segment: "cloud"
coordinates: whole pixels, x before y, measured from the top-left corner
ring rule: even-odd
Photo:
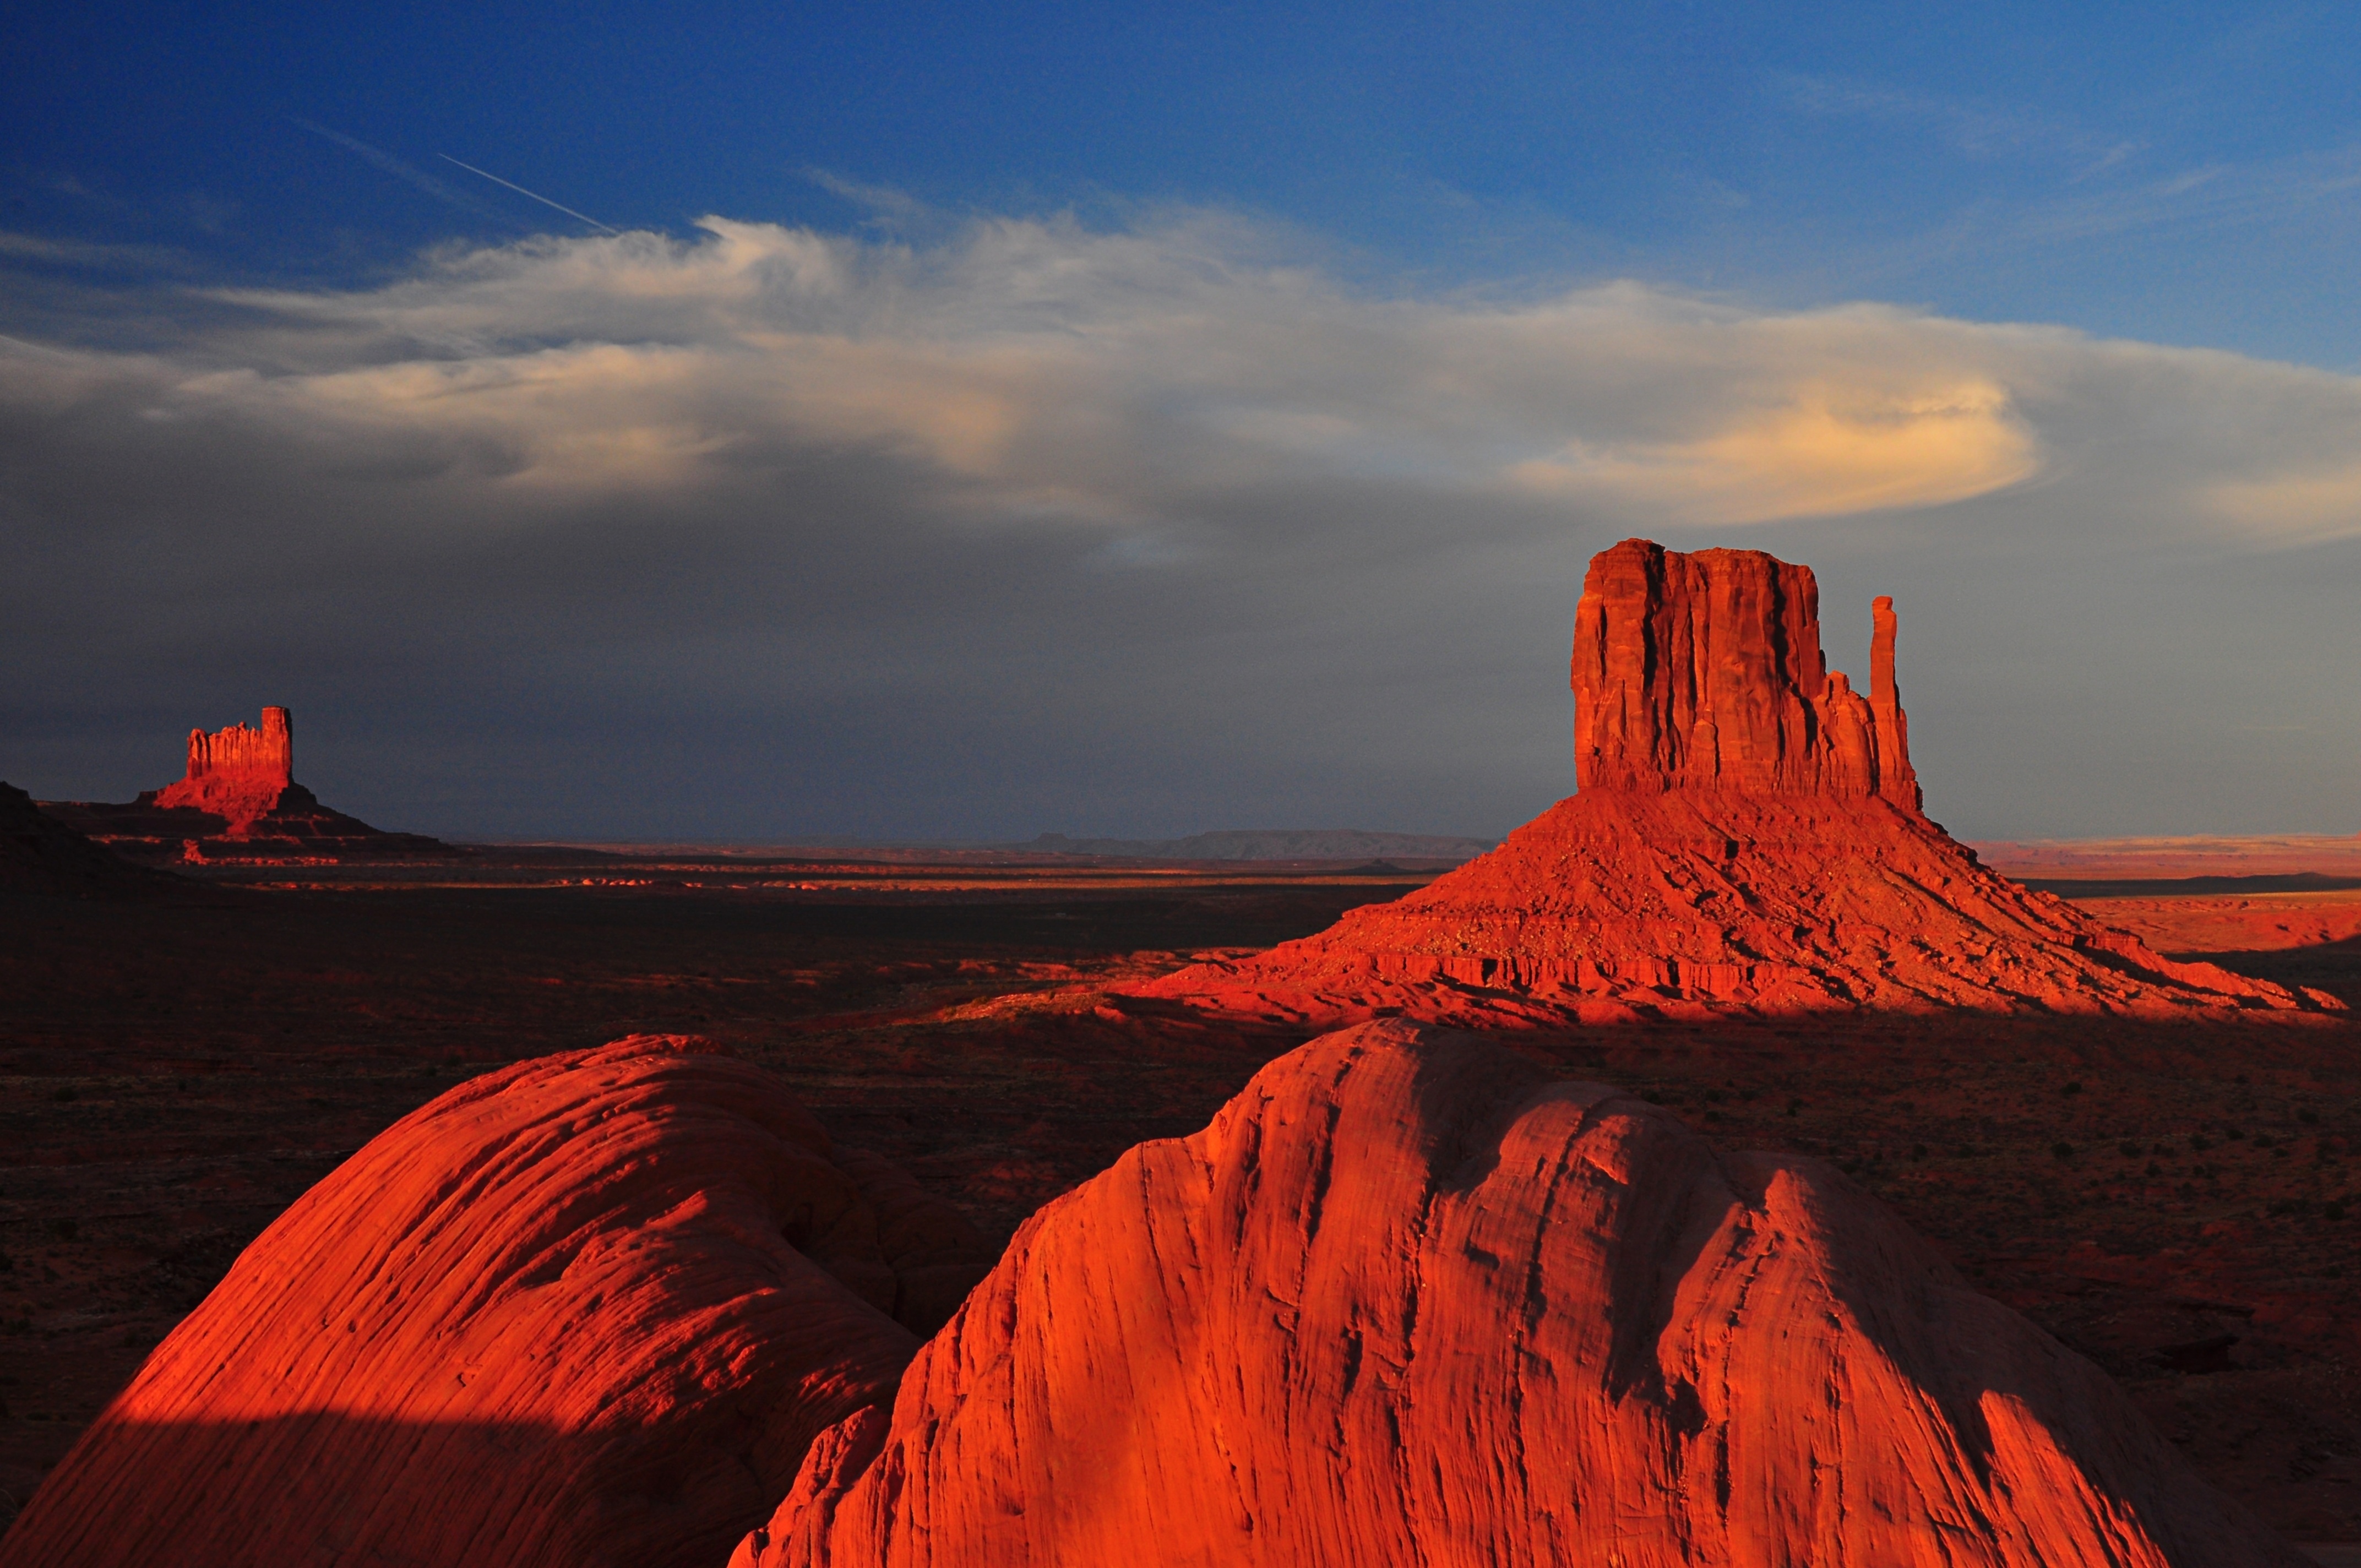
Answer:
[[[2001,829],[2062,831],[2100,748],[2202,747],[2198,707],[2334,737],[2353,704],[2323,671],[2358,651],[2330,607],[2361,538],[2361,382],[2314,369],[1865,303],[1788,313],[1621,282],[1525,295],[1378,293],[1349,286],[1237,218],[1209,212],[1110,232],[1060,220],[981,219],[928,246],[710,217],[690,239],[642,233],[439,249],[380,288],[209,291],[178,313],[134,301],[127,322],[178,321],[137,351],[0,341],[0,646],[19,685],[0,701],[1,776],[117,797],[159,777],[76,783],[81,758],[293,699],[324,767],[345,758],[342,804],[425,828],[536,832],[1026,834],[1049,828],[1148,833],[1288,821],[1497,831],[1564,788],[1563,638],[1587,554],[1625,534],[1769,548],[1822,569],[1840,665],[1847,605],[1894,590],[1908,614],[1915,733]],[[2208,628],[2234,600],[2297,636],[2261,690],[2232,689]],[[2194,754],[2140,767],[2160,816],[2242,774]],[[2334,756],[2254,776],[2255,802],[2325,800]],[[2095,709],[2051,712],[2062,691],[2113,682]]]
[[[1186,514],[1214,488],[1328,474],[1402,475],[1475,490],[1509,487],[1576,506],[1639,499],[1662,518],[1718,524],[1938,504],[2020,483],[2039,469],[2040,448],[1983,347],[1953,324],[1871,310],[1777,317],[1620,285],[1521,304],[1363,300],[1302,268],[1239,264],[1213,232],[1094,235],[1063,224],[983,224],[955,245],[927,252],[714,218],[694,242],[639,235],[452,253],[423,275],[368,293],[228,292],[260,323],[193,345],[185,372],[155,365],[152,417],[252,420],[298,445],[388,442],[500,455],[481,474],[506,488],[581,496],[619,487],[683,487],[795,451],[859,449],[910,464],[950,506],[1032,519],[1053,513],[1125,526]]]

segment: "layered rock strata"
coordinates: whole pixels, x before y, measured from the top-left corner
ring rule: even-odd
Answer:
[[[1879,1204],[1812,1159],[1718,1153],[1664,1112],[1600,1085],[1554,1081],[1526,1059],[1466,1037],[1386,1022],[1326,1036],[1270,1065],[1196,1136],[1141,1146],[1025,1225],[999,1266],[909,1366],[894,1400],[855,1412],[813,1444],[787,1501],[731,1558],[733,1568],[1038,1568],[1069,1563],[1406,1566],[1615,1563],[1629,1568],[1811,1563],[1826,1568],[2039,1568],[2066,1563],[2294,1568],[2303,1561],[2202,1483],[2099,1370],[1967,1285]]]
[[[1896,621],[1890,597],[1875,601],[1871,694],[1854,693],[1845,674],[1827,669],[1820,639],[1817,582],[1810,569],[1752,551],[1711,550],[1686,555],[1633,539],[1600,554],[1591,563],[1577,609],[1571,679],[1576,700],[1576,776],[1579,790],[1726,789],[1752,795],[1804,795],[1847,799],[1878,795],[1915,809],[1921,804],[1893,672]]]
[[[2170,1017],[2339,1013],[2336,999],[2167,959],[2062,901],[1997,876],[1924,815],[1894,670],[1897,621],[1890,598],[1875,601],[1869,695],[1825,666],[1812,572],[1758,552],[1718,550],[1685,555],[1629,540],[1593,560],[1578,609],[1573,665],[1577,792],[1511,835],[1501,846],[1393,904],[1352,910],[1330,929],[1236,963],[1204,963],[1129,991],[1236,1014],[1319,1025],[1392,1013],[1442,1023],[1628,1022],[1647,1017],[1949,1007]]]
[[[491,1072],[452,1091],[388,1130],[294,1204],[162,1344],[34,1496],[0,1552],[6,1568],[389,1562],[460,1568],[540,1564],[711,1565],[786,1492],[816,1433],[890,1397],[904,1364],[990,1263],[967,1223],[883,1161],[839,1148],[768,1074],[699,1041],[643,1036]]]

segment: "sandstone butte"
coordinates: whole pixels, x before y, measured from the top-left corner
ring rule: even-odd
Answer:
[[[1203,963],[1125,990],[1227,1014],[1324,1025],[1386,1014],[1471,1025],[1530,1022],[1625,1023],[1653,1017],[1956,1008],[2168,1017],[2301,1016],[2344,1011],[2335,997],[2241,977],[2210,964],[2173,962],[2053,895],[2026,889],[1993,872],[1924,814],[1894,670],[1897,621],[1890,598],[1875,601],[1869,692],[1825,666],[1813,573],[1756,551],[1709,550],[1686,555],[1631,539],[1593,558],[1577,610],[1573,662],[1577,791],[1486,854],[1397,902],[1353,910],[1327,930],[1237,962]]]
[[[740,1543],[731,1568],[1035,1568],[1082,1563],[1457,1568],[1528,1564],[1757,1568],[2233,1568],[2305,1562],[2205,1484],[2098,1369],[1967,1284],[1886,1210],[1815,1159],[1718,1152],[1665,1112],[1598,1084],[1554,1081],[1527,1059],[1467,1036],[1386,1020],[1323,1036],[1269,1065],[1197,1135],[1140,1146],[1026,1223],[995,1269],[910,1365],[892,1402],[857,1410],[818,1439],[770,1524]]]
[[[41,801],[41,811],[114,851],[150,864],[172,860],[201,863],[217,858],[278,860],[404,857],[451,853],[449,847],[424,836],[388,832],[326,806],[293,776],[291,713],[284,707],[265,707],[258,729],[236,723],[211,734],[197,729],[188,736],[186,771],[181,780],[127,803]]]
[[[259,730],[236,723],[211,735],[194,729],[189,738],[185,777],[156,794],[155,806],[167,809],[188,807],[217,815],[228,822],[228,837],[246,837],[256,820],[278,808],[282,795],[293,785],[291,716],[284,707],[264,707]]]
[[[990,1263],[971,1226],[881,1159],[838,1147],[769,1074],[697,1041],[641,1036],[588,1051],[526,1061],[463,1084],[390,1128],[298,1201],[245,1252],[221,1284],[165,1341],[37,1492],[0,1549],[7,1567],[324,1563],[698,1565],[714,1568],[786,1490],[815,1433],[890,1396],[902,1365]]]

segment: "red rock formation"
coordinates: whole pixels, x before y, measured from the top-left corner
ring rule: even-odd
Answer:
[[[154,804],[163,808],[189,807],[224,817],[229,823],[228,837],[245,838],[255,820],[277,808],[282,793],[291,784],[291,718],[287,707],[265,707],[259,730],[236,723],[211,736],[197,729],[189,736],[187,770],[183,779],[158,793]]]
[[[1235,963],[1202,964],[1129,991],[1233,1014],[1329,1025],[1384,1012],[1446,1023],[1621,1022],[1652,1015],[1950,1007],[2172,1016],[2341,1012],[2335,998],[2246,979],[2210,965],[2172,963],[2064,902],[2000,878],[1923,815],[1894,672],[1895,621],[1890,598],[1875,601],[1871,693],[1865,699],[1823,665],[1813,574],[1758,552],[1675,553],[1629,540],[1594,558],[1577,614],[1574,659],[1578,793],[1512,834],[1502,846],[1394,904],[1355,909],[1326,931]]]
[[[259,730],[237,723],[212,735],[193,729],[189,737],[187,773],[181,781],[126,804],[38,801],[41,811],[118,854],[146,863],[306,862],[445,856],[453,848],[425,836],[387,832],[323,805],[310,790],[291,779],[291,714],[284,707],[264,707]]]
[[[1854,693],[1843,674],[1827,671],[1820,645],[1817,583],[1809,568],[1781,562],[1762,552],[1715,550],[1683,555],[1645,541],[1630,539],[1593,558],[1577,610],[1571,677],[1576,698],[1576,777],[1579,789],[1731,789],[1752,794],[1813,794],[1841,797],[1883,795],[1916,809],[1918,804],[1893,674],[1894,618],[1890,598],[1878,599],[1871,698]]]
[[[700,1041],[642,1036],[486,1074],[444,1095],[371,1142],[273,1224],[163,1344],[34,1496],[0,1552],[7,1568],[159,1563],[185,1565],[382,1562],[463,1565],[715,1564],[786,1490],[814,1434],[889,1395],[905,1361],[988,1262],[963,1220],[880,1161],[839,1149],[766,1073]]]
[[[2303,1561],[2204,1485],[2100,1371],[1967,1285],[1881,1206],[1811,1159],[1718,1153],[1664,1112],[1596,1084],[1554,1082],[1526,1059],[1480,1043],[1389,1022],[1328,1036],[1270,1065],[1195,1137],[1144,1145],[1027,1223],[993,1273],[910,1365],[891,1409],[858,1411],[813,1444],[789,1499],[732,1557],[733,1568],[1031,1568],[1072,1563],[1473,1567],[1477,1564],[1784,1565],[1827,1568],[2054,1568],[2060,1564],[2295,1566]]]

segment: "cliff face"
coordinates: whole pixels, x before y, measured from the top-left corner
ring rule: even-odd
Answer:
[[[2334,998],[2166,959],[2064,902],[1997,876],[1924,815],[1895,678],[1896,619],[1890,598],[1875,600],[1869,695],[1825,667],[1813,574],[1758,552],[1671,553],[1645,541],[1625,541],[1592,560],[1577,614],[1573,662],[1579,792],[1513,833],[1502,846],[1397,902],[1352,910],[1328,930],[1242,960],[1198,965],[1131,990],[1233,1014],[1326,1026],[1387,1013],[1442,1023],[1624,1022],[1653,1016],[1948,1007],[2212,1017],[2229,1012],[2323,1014],[2343,1010]]]
[[[1967,1285],[1890,1213],[1817,1160],[1719,1153],[1664,1112],[1596,1083],[1554,1082],[1527,1059],[1468,1038],[1388,1022],[1325,1036],[1270,1064],[1196,1136],[1144,1145],[1032,1220],[950,1324],[917,1354],[893,1402],[856,1413],[814,1444],[786,1503],[732,1558],[733,1568],[1046,1568],[1058,1563],[1491,1566],[1616,1563],[1626,1568],[1808,1563],[1823,1568],[2031,1568],[2067,1563],[2292,1568],[2302,1561],[2207,1487],[2099,1370]]]
[[[278,808],[282,794],[292,784],[291,716],[286,707],[265,707],[258,729],[236,723],[211,735],[196,729],[190,733],[185,777],[158,793],[154,804],[164,809],[189,807],[223,817],[229,822],[228,837],[246,838],[257,819]]]
[[[1876,601],[1872,692],[1866,698],[1824,664],[1814,574],[1760,552],[1717,550],[1684,554],[1631,539],[1593,558],[1579,603],[1571,669],[1576,701],[1576,777],[1580,789],[1718,789],[1847,798],[1879,795],[1916,810],[1920,802],[1894,676],[1895,620],[1889,597]]]
[[[449,1091],[381,1135],[289,1209],[163,1343],[36,1493],[0,1551],[7,1568],[344,1563],[711,1568],[787,1488],[815,1433],[890,1395],[904,1363],[988,1266],[990,1256],[961,1216],[881,1159],[838,1147],[772,1077],[702,1041],[642,1036],[493,1071]]]

